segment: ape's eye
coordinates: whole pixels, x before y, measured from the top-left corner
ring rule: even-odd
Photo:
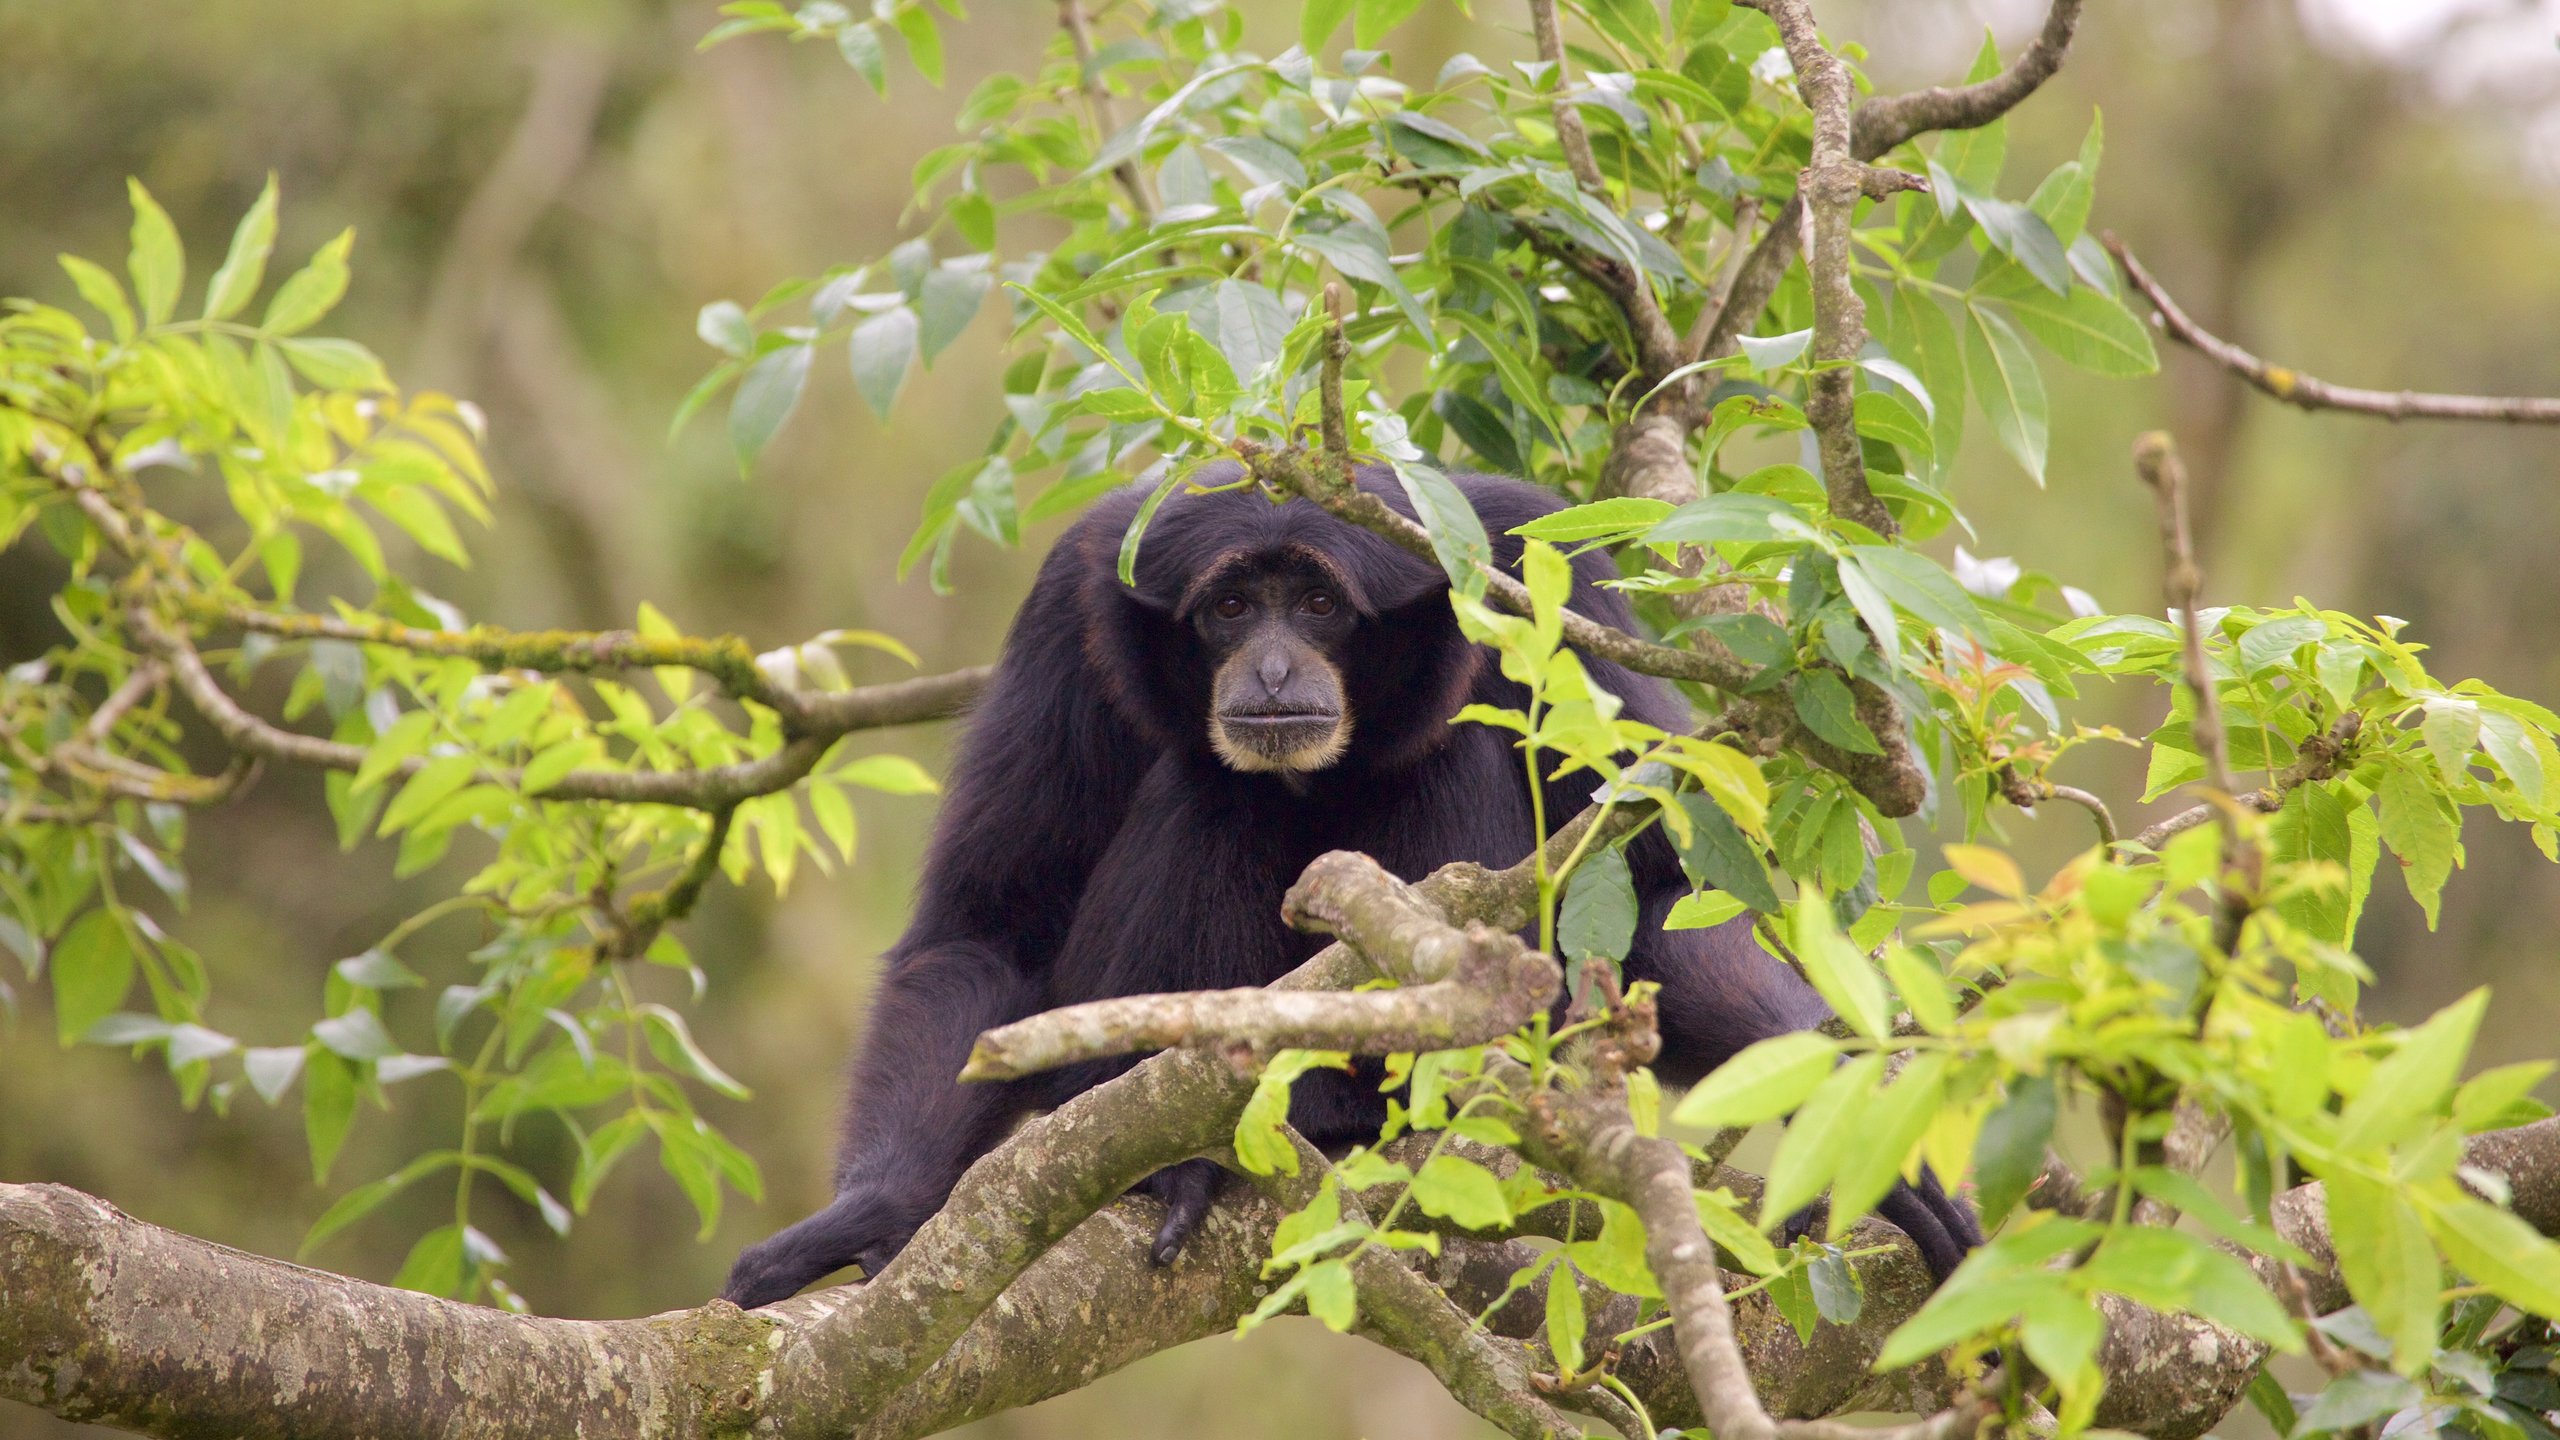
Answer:
[[[1242,596],[1231,594],[1219,598],[1215,603],[1213,609],[1215,615],[1222,619],[1233,620],[1243,617],[1250,608],[1248,601]]]
[[[1335,601],[1327,592],[1315,591],[1306,596],[1302,603],[1303,609],[1312,616],[1323,617],[1331,615],[1335,609]]]

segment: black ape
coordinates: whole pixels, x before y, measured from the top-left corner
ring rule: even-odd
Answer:
[[[890,953],[857,1068],[832,1205],[741,1255],[724,1292],[742,1306],[769,1304],[848,1264],[876,1274],[1022,1112],[1058,1104],[1135,1062],[1100,1062],[1013,1084],[961,1086],[955,1079],[980,1031],[1053,1007],[1127,994],[1264,985],[1308,958],[1320,942],[1280,921],[1281,896],[1306,865],[1328,849],[1360,850],[1407,879],[1460,859],[1506,867],[1529,852],[1534,826],[1525,772],[1507,733],[1448,720],[1470,700],[1519,709],[1526,697],[1456,626],[1439,569],[1298,499],[1278,506],[1250,490],[1170,498],[1145,535],[1133,589],[1115,578],[1118,543],[1142,496],[1132,489],[1108,498],[1058,542],[1024,605],[952,777],[910,929]],[[1688,1083],[1753,1041],[1824,1020],[1823,1002],[1736,923],[1714,930],[1662,930],[1662,917],[1688,886],[1658,828],[1628,847],[1643,912],[1627,975],[1658,982],[1665,1076]],[[1319,1069],[1296,1084],[1291,1121],[1319,1146],[1375,1136],[1385,1113],[1374,1080]],[[1980,1236],[1970,1214],[1929,1181],[1883,1205],[1942,1276]],[[1459,479],[1505,564],[1516,564],[1521,544],[1504,532],[1558,506],[1553,495],[1514,480]],[[1169,1260],[1209,1202],[1218,1172],[1197,1160],[1146,1182],[1169,1206],[1154,1254]],[[1683,706],[1657,682],[1584,655],[1592,680],[1622,698],[1629,716],[1679,729]],[[1577,562],[1574,608],[1622,628],[1631,620],[1595,555]],[[1588,774],[1548,783],[1547,814],[1568,817],[1588,802]],[[1360,483],[1410,513],[1393,479],[1376,471]]]

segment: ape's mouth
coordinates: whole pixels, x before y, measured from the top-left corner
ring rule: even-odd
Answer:
[[[1218,715],[1212,732],[1213,748],[1230,768],[1250,772],[1305,772],[1323,769],[1338,759],[1347,746],[1351,728],[1348,718],[1339,712],[1298,710],[1281,712],[1224,712]]]

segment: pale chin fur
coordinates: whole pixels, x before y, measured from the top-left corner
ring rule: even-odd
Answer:
[[[1321,742],[1278,755],[1270,755],[1231,740],[1224,727],[1214,722],[1210,726],[1212,748],[1223,763],[1233,770],[1246,773],[1276,773],[1286,776],[1307,774],[1328,768],[1345,753],[1352,731],[1352,718],[1346,713]]]

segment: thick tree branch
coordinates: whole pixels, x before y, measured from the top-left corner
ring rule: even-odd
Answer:
[[[2504,397],[2383,391],[2336,385],[2268,361],[2206,330],[2185,313],[2113,233],[2101,237],[2133,287],[2152,305],[2157,321],[2168,334],[2267,395],[2308,411],[2335,410],[2393,420],[2424,419],[2560,425],[2560,398]]]

